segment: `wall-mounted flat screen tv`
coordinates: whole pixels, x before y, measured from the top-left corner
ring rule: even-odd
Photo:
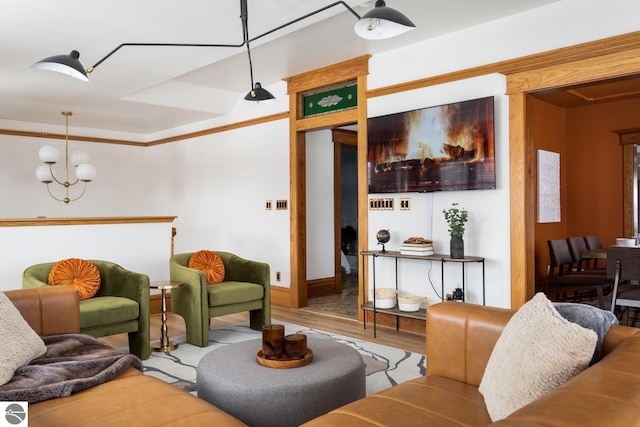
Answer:
[[[472,190],[495,189],[494,97],[478,99],[381,116],[368,119],[368,175],[369,193],[424,192],[455,190]]]

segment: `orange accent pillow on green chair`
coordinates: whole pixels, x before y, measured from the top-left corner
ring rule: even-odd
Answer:
[[[70,259],[61,260],[54,264],[49,274],[48,280],[48,284],[52,286],[61,286],[59,285],[74,286],[78,291],[80,301],[81,300],[89,299],[96,294],[101,284],[99,271],[95,265],[88,261],[71,257]]]
[[[214,252],[206,250],[201,250],[194,253],[189,260],[188,267],[200,270],[205,273],[207,284],[213,284],[223,282],[225,275],[225,267],[220,257]]]

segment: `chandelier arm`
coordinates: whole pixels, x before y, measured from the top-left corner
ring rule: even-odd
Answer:
[[[122,48],[128,46],[162,47],[227,47],[234,48],[241,47],[246,43],[244,42],[238,44],[206,44],[184,43],[123,43],[121,44],[106,55],[93,65],[86,70],[87,73],[91,73],[95,68]]]
[[[75,201],[79,199],[85,194],[87,187],[87,183],[88,182],[84,181],[84,186],[81,193],[76,197],[74,198],[69,198],[68,193],[68,188],[67,191],[67,197],[62,201],[66,201],[64,202],[67,203],[71,201]]]
[[[54,173],[53,168],[53,164],[49,164],[49,166],[50,174],[52,178],[56,183],[60,185],[64,185],[64,182],[61,181],[57,179]],[[47,183],[47,187],[48,189],[48,185]]]
[[[338,1],[309,13],[250,39],[248,39],[248,31],[245,32],[243,27],[243,42],[239,44],[206,44],[184,43],[122,43],[86,70],[87,73],[91,73],[95,68],[122,48],[129,46],[158,47],[221,47],[236,48],[241,47],[248,43],[259,39],[265,36],[331,8],[339,5],[343,6],[358,19],[362,17],[353,10],[350,6],[343,1]],[[241,6],[241,14],[246,17],[246,11],[247,9],[246,0],[240,0]],[[246,20],[243,20],[243,26],[246,25]]]
[[[240,18],[241,18],[243,37],[243,42],[246,46],[248,58],[250,74],[251,86],[251,90],[255,89],[254,88],[254,81],[253,74],[251,53],[250,48],[248,26],[248,11],[247,0],[240,0],[241,12]]]
[[[342,5],[359,20],[362,17],[354,11],[350,6],[343,1],[338,1],[331,4],[321,8],[315,11],[311,12],[296,19],[283,24],[273,29],[252,38],[245,42],[252,42],[272,33],[287,27],[291,25],[300,21],[329,9],[338,5]]]
[[[46,185],[48,193],[49,193],[50,197],[51,197],[57,201],[65,201],[65,199],[57,198],[51,191],[50,187],[48,182]]]

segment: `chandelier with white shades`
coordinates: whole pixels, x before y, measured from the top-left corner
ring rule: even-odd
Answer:
[[[66,117],[65,140],[65,175],[61,178],[56,176],[54,166],[59,160],[61,154],[59,149],[50,145],[46,145],[40,148],[39,153],[39,158],[44,164],[39,166],[36,171],[36,176],[40,182],[46,184],[49,195],[55,200],[64,202],[65,204],[80,199],[84,194],[87,187],[87,183],[92,181],[96,175],[96,169],[93,165],[89,163],[90,159],[89,155],[83,151],[75,151],[69,157],[69,134],[68,129],[69,117],[73,113],[64,111],[61,113]],[[53,193],[50,185],[54,182],[64,187],[64,197],[56,197]],[[75,196],[70,197],[70,187],[81,189]],[[75,178],[70,177],[69,163],[74,166]],[[80,187],[74,187],[78,183],[82,183]]]

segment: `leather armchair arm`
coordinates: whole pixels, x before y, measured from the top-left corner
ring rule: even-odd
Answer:
[[[74,288],[65,286],[52,287],[47,286],[41,288],[10,290],[5,293],[35,332],[42,336],[66,333],[80,333],[78,294]]]

